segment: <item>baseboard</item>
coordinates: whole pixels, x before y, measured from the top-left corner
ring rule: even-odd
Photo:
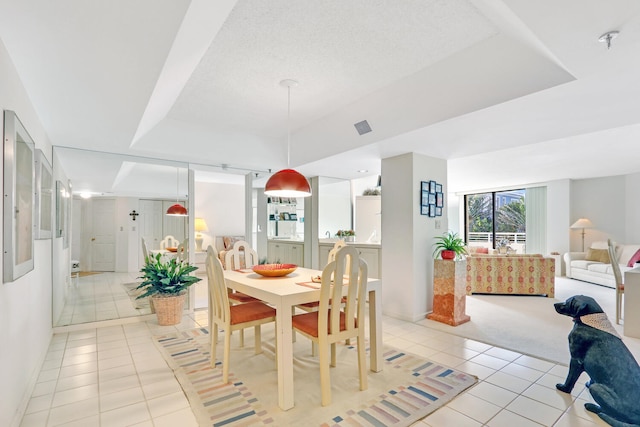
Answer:
[[[19,406],[14,413],[14,417],[11,422],[11,427],[19,427],[25,415],[27,408],[36,386],[43,365],[46,359],[48,353],[49,345],[47,345],[45,352],[41,354],[38,362],[30,377],[24,394],[20,402]],[[50,345],[53,335],[52,330],[49,336],[49,343]]]

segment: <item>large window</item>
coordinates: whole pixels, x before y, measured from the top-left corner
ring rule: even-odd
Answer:
[[[525,189],[493,192],[465,195],[465,214],[466,220],[465,229],[467,245],[484,247],[494,249],[502,244],[508,246],[519,253],[523,253],[526,245]]]

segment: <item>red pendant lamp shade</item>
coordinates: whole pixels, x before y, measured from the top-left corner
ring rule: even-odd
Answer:
[[[187,210],[185,207],[178,203],[176,203],[168,208],[166,212],[166,215],[173,216],[187,216]]]
[[[279,171],[270,177],[265,186],[264,193],[269,196],[282,197],[306,197],[311,196],[311,188],[307,179],[302,174],[292,169],[288,168]],[[288,126],[287,137],[287,165],[289,168],[290,158],[290,104],[291,88],[298,85],[297,81],[289,79],[280,81],[280,85],[287,88],[288,100],[288,107],[287,122]]]
[[[298,172],[292,169],[283,169],[272,175],[265,185],[265,195],[280,197],[306,197],[311,195],[311,191],[310,184],[304,176]]]

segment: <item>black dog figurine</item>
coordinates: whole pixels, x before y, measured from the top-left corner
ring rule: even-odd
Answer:
[[[554,303],[556,311],[560,314],[572,317],[575,324],[568,337],[571,358],[568,374],[564,384],[557,384],[556,387],[563,392],[570,393],[582,372],[586,372],[590,378],[587,386],[596,404],[590,403],[585,404],[586,409],[597,414],[606,422],[614,427],[633,426],[640,426],[640,367],[611,324],[602,309],[592,297],[577,295],[567,299],[564,303]]]

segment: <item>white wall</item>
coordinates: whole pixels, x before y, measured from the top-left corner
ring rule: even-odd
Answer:
[[[445,204],[442,217],[431,218],[420,214],[420,189],[421,181],[435,180],[443,185],[444,192],[447,188],[446,169],[446,160],[411,153],[382,160],[383,187],[382,196],[382,230],[384,237],[382,249],[383,312],[393,317],[413,321],[423,319],[428,312],[432,310],[433,296],[433,266],[432,247],[435,237],[448,229],[447,208]],[[435,229],[438,222],[441,228]]]
[[[244,185],[214,183],[204,182],[196,182],[194,198],[195,213],[191,216],[192,218],[199,217],[205,219],[209,230],[208,232],[203,232],[203,249],[214,243],[213,239],[217,236],[232,235],[245,235],[245,198]]]
[[[626,179],[623,175],[610,177],[576,180],[572,181],[571,198],[571,213],[570,224],[585,216],[594,224],[595,228],[585,230],[585,250],[594,241],[606,241],[609,237],[618,242],[627,243],[626,228]],[[571,230],[571,251],[581,251],[581,230]],[[640,222],[640,220],[636,220],[636,227]]]
[[[17,426],[26,407],[50,341],[52,331],[51,324],[52,314],[51,310],[52,288],[51,282],[52,266],[52,239],[34,241],[34,270],[13,282],[0,284],[0,340],[3,344],[0,355],[0,426]],[[52,148],[47,136],[33,107],[4,45],[0,39],[0,108],[15,111],[17,115],[35,142],[36,147],[42,150],[48,160],[52,164]],[[0,129],[3,133],[3,121],[0,121]]]
[[[633,174],[625,175],[625,184],[624,199],[626,207],[625,212],[625,236],[621,237],[620,243],[640,243],[640,197],[638,197],[639,191],[640,173]]]
[[[596,228],[585,230],[585,249],[596,241],[604,241],[609,238],[621,243],[640,243],[640,201],[635,190],[635,185],[640,179],[640,174],[625,175],[573,180],[566,179],[531,185],[547,186],[547,253],[554,251],[561,253],[582,250],[581,230],[573,230],[569,227],[582,216],[591,220]],[[456,231],[463,232],[464,209],[457,206],[462,205],[463,196],[449,197],[448,205],[450,214],[451,228]],[[493,191],[482,188],[474,191]]]

